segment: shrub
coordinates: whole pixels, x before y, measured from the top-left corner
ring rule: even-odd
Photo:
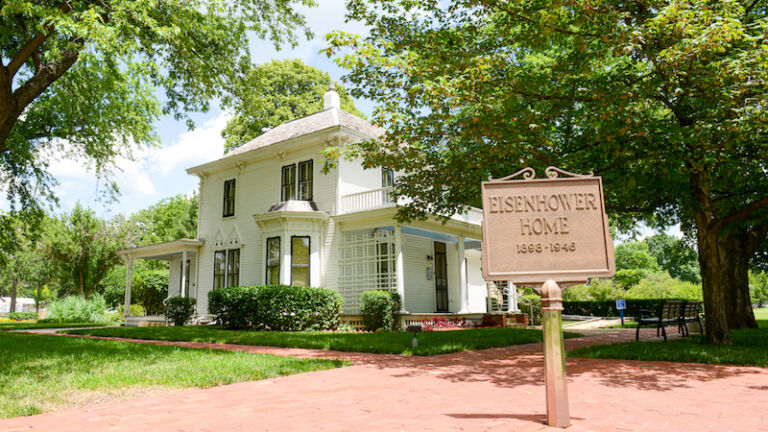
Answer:
[[[153,270],[141,273],[135,280],[135,298],[137,303],[143,306],[147,315],[162,315],[165,311],[166,306],[162,303],[168,293],[168,270]]]
[[[217,316],[217,323],[231,329],[239,329],[250,328],[280,331],[288,331],[334,329],[338,328],[342,302],[342,298],[336,291],[321,288],[275,285],[266,286],[238,287],[220,288],[209,292],[209,311]]]
[[[369,331],[392,331],[399,330],[399,324],[400,298],[398,294],[393,292],[380,290],[374,290],[361,293],[361,307],[360,309],[364,325]]]
[[[166,312],[165,314],[167,319],[177,326],[183,326],[195,313],[196,298],[178,297],[170,297],[166,303]]]
[[[11,320],[15,321],[30,320],[34,320],[38,319],[38,314],[34,312],[14,312],[8,314],[8,318]]]
[[[106,313],[107,307],[103,297],[98,294],[93,294],[90,298],[86,299],[79,296],[70,296],[50,302],[47,307],[47,317],[46,321],[51,322],[102,322],[106,321]]]
[[[130,307],[130,316],[145,316],[148,314],[147,313],[144,307],[140,305],[136,304],[131,304]],[[120,305],[117,309],[121,318],[124,314],[124,305]]]

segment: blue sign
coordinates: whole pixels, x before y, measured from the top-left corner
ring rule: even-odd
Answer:
[[[626,300],[616,300],[616,309],[621,311],[626,309]]]

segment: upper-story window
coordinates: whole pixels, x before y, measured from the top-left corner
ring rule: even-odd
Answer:
[[[383,188],[388,187],[392,187],[394,184],[394,174],[393,170],[385,168],[382,168],[382,186]]]
[[[296,200],[304,200],[308,201],[313,199],[313,161],[309,160],[298,163],[298,170],[297,164],[293,164],[282,167],[281,184],[281,201]]]
[[[223,217],[227,217],[234,216],[235,212],[235,185],[236,187],[235,179],[231,179],[224,182],[223,209]]]

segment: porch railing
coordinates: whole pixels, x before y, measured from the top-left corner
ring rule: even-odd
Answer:
[[[393,206],[395,201],[390,194],[393,188],[389,187],[377,189],[346,195],[342,196],[341,201],[341,213],[347,213],[368,210],[385,207]]]

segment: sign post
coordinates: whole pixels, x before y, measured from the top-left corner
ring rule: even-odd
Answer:
[[[616,307],[620,314],[621,324],[622,328],[624,325],[624,311],[626,308],[626,300],[621,299],[617,299],[616,302]]]
[[[565,354],[562,330],[562,304],[561,289],[571,284],[586,282],[589,277],[608,277],[615,274],[615,262],[603,197],[601,178],[590,175],[578,175],[552,167],[545,169],[546,179],[536,179],[534,170],[529,167],[509,176],[482,183],[483,214],[483,240],[482,245],[483,275],[485,280],[507,280],[516,284],[533,286],[541,295],[542,307],[546,384],[547,422],[550,426],[565,427],[570,425],[565,369]]]

